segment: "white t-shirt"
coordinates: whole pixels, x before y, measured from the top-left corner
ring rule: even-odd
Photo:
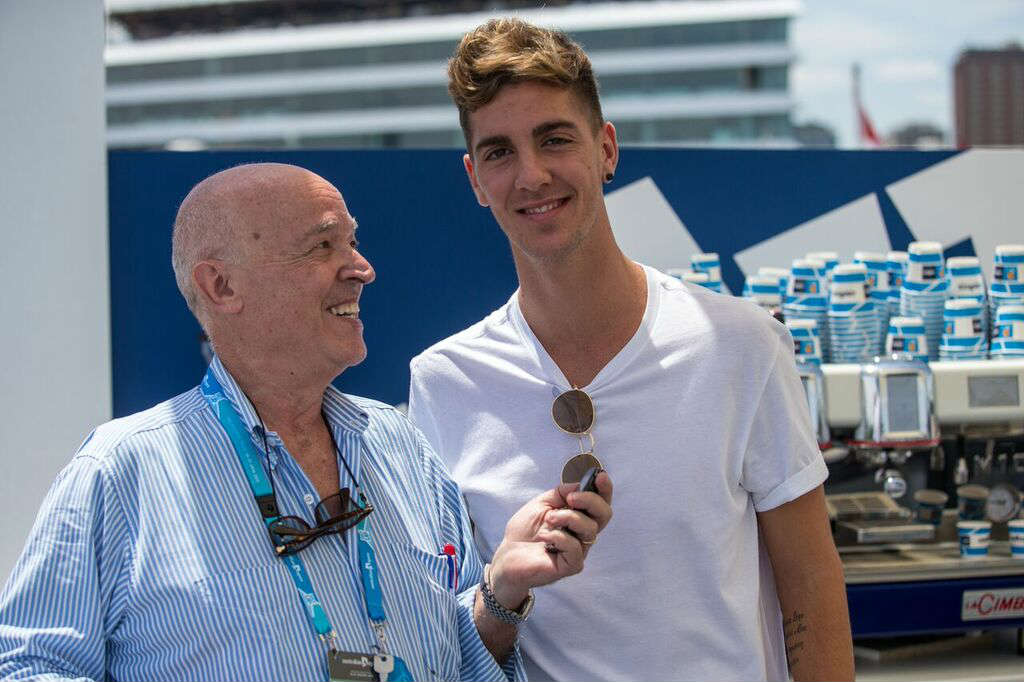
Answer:
[[[791,337],[785,327],[752,303],[715,293],[646,268],[648,297],[642,323],[626,345],[585,388],[595,403],[595,453],[614,480],[614,518],[590,550],[583,573],[539,590],[533,615],[523,627],[520,641],[534,671],[558,680],[787,680],[780,612],[769,561],[760,550],[755,512],[773,509],[817,487],[828,475],[810,423],[806,400],[795,370]],[[516,292],[508,303],[475,325],[429,348],[411,362],[410,416],[450,468],[466,497],[483,556],[489,557],[502,539],[506,522],[525,501],[559,483],[562,464],[579,450],[578,439],[555,428],[550,412],[553,399],[571,386],[522,318]]]

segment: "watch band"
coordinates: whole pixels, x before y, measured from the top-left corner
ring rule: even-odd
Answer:
[[[490,564],[486,564],[484,571],[484,580],[479,584],[485,605],[492,616],[503,622],[517,626],[526,621],[532,611],[534,603],[534,596],[532,590],[528,590],[528,596],[518,610],[511,610],[500,604],[494,595],[490,587]]]

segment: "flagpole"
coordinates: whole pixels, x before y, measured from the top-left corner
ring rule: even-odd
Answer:
[[[863,129],[861,117],[860,84],[860,63],[854,62],[851,68],[852,92],[853,103],[854,125],[856,132],[857,148],[863,148],[864,144],[863,133]]]

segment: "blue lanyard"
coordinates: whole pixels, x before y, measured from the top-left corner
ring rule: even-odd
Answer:
[[[250,486],[268,526],[279,518],[272,486],[263,465],[260,451],[256,448],[239,416],[212,371],[208,369],[201,384],[201,392],[229,436]],[[366,608],[383,653],[388,653],[383,628],[386,618],[371,534],[365,518],[357,525],[358,553]],[[330,638],[336,645],[337,637],[316,594],[304,565],[298,554],[282,556],[300,596],[307,617],[315,631],[324,639]],[[272,503],[272,508],[267,507],[268,502]]]

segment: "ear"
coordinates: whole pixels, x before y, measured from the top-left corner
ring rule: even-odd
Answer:
[[[617,167],[619,156],[619,150],[617,142],[617,133],[612,122],[606,121],[603,125],[599,134],[600,138],[600,145],[602,156],[602,160],[603,175],[610,173],[614,174]]]
[[[486,198],[476,178],[473,162],[468,152],[463,158],[464,165],[469,182],[480,206],[488,207],[489,203]]]
[[[194,267],[192,272],[193,282],[202,306],[210,311],[226,314],[235,314],[241,311],[243,307],[243,302],[241,297],[232,285],[232,279],[229,264],[218,260],[205,260],[197,263]]]

